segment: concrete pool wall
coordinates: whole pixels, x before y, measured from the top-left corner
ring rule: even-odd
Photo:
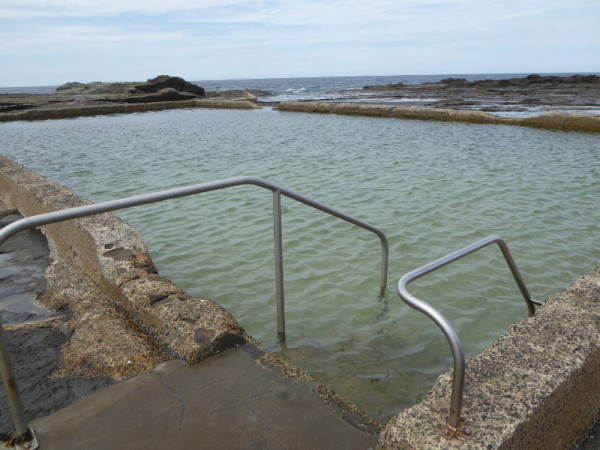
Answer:
[[[230,314],[217,304],[207,299],[195,299],[175,286],[171,281],[159,275],[154,267],[145,244],[135,229],[112,214],[104,214],[45,226],[42,230],[55,254],[77,271],[85,275],[117,301],[134,320],[149,328],[154,336],[170,351],[190,363],[198,361],[214,353],[244,341],[244,332]],[[0,157],[0,199],[5,205],[15,209],[25,217],[83,205],[91,203],[74,194],[69,190],[15,163],[7,158]]]
[[[277,107],[278,111],[350,115],[356,116],[403,119],[463,122],[483,124],[497,124],[578,131],[587,131],[596,132],[600,131],[600,116],[591,114],[582,114],[559,112],[551,112],[529,117],[503,117],[477,110],[458,110],[423,107],[411,107],[342,103],[314,102],[281,102]]]
[[[571,448],[578,441],[600,410],[600,265],[593,274],[579,278],[567,289],[552,296],[535,316],[515,323],[484,352],[468,360],[463,414],[471,421],[475,435],[469,442],[459,438],[447,441],[437,433],[447,419],[450,400],[451,371],[443,374],[422,401],[391,419],[381,435],[378,448],[487,448]],[[119,303],[124,311],[146,327],[164,347],[191,363],[245,341],[247,337],[233,317],[217,304],[206,299],[194,299],[157,273],[148,254],[147,248],[135,229],[111,214],[96,216],[42,227],[51,249],[70,266],[84,274]],[[58,210],[90,203],[65,188],[0,155],[0,202],[26,216]]]
[[[420,403],[404,411],[389,422],[380,439],[380,448],[491,448],[573,448],[600,410],[600,265],[593,274],[579,278],[569,288],[554,295],[539,309],[535,316],[521,320],[514,324],[485,351],[467,361],[463,415],[472,422],[471,428],[477,433],[470,442],[458,439],[447,441],[432,434],[432,430],[441,428],[447,415],[450,397],[451,371],[441,375],[433,388]]]
[[[169,101],[146,103],[132,103],[84,106],[82,107],[76,106],[53,108],[46,108],[32,109],[6,114],[0,115],[0,122],[20,121],[21,120],[27,121],[61,119],[116,114],[125,114],[156,111],[191,108],[232,109],[240,109],[245,110],[260,109],[260,106],[251,101],[245,100],[224,100],[194,99],[192,100]]]

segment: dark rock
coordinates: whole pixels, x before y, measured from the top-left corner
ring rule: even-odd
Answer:
[[[84,83],[76,82],[68,82],[56,88],[56,92],[62,91],[76,89],[84,87],[85,85]]]
[[[162,301],[168,298],[168,296],[167,295],[153,294],[149,296],[150,305],[152,306],[157,303]]]
[[[74,82],[69,82],[58,87],[56,91],[57,93],[79,95],[94,95],[117,94],[129,94],[132,88],[132,84],[127,82],[111,82],[113,83],[97,82],[84,83]]]
[[[130,89],[128,84],[124,83],[100,83],[96,85],[92,85],[88,88],[87,93],[92,94],[125,94],[129,93]]]
[[[151,79],[145,84],[135,86],[136,89],[141,92],[154,93],[166,88],[171,88],[180,92],[194,94],[198,96],[205,96],[205,90],[201,87],[191,83],[179,77],[173,77],[162,75],[152,79]]]
[[[467,80],[463,78],[447,78],[440,81],[440,84],[444,84],[456,86],[463,86],[467,84]]]
[[[251,94],[257,97],[266,97],[272,95],[271,93],[257,89],[248,89],[244,90],[239,90],[217,91],[210,91],[206,92],[206,97],[216,99],[228,99],[243,98],[245,94]]]
[[[26,328],[5,331],[5,336],[20,390],[23,400],[26,421],[30,421],[35,418],[42,417],[57,411],[98,389],[114,383],[114,379],[107,377],[52,377],[52,373],[57,369],[61,348],[68,338],[59,331],[52,328]],[[0,432],[11,433],[13,429],[5,393],[1,389],[0,394]]]
[[[147,83],[154,84],[156,84],[161,83],[166,81],[170,78],[172,78],[171,76],[167,75],[159,75],[159,76],[147,80]]]
[[[574,83],[600,83],[600,77],[596,75],[574,75],[570,77],[570,81]]]
[[[405,86],[404,83],[398,82],[400,83],[396,83],[384,85],[377,85],[363,86],[362,90],[376,90],[374,91],[388,90],[399,89]]]
[[[158,102],[173,101],[190,100],[199,97],[196,95],[187,93],[183,93],[171,88],[165,88],[157,92],[157,93],[144,96],[138,96],[125,98],[117,101],[120,101],[128,103],[149,103]],[[115,99],[111,99],[110,101],[115,101]]]
[[[3,103],[1,104],[0,105],[0,112],[4,112],[21,110],[33,108],[35,106],[31,104],[17,104],[7,103]]]

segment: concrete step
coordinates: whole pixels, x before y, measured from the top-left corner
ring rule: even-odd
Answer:
[[[127,449],[182,448],[207,449],[366,449],[375,447],[379,435],[364,433],[350,413],[344,412],[314,392],[315,384],[311,382],[300,382],[279,376],[274,370],[262,366],[258,361],[255,346],[233,348],[198,364],[191,365],[179,360],[169,361],[142,375],[102,389],[52,415],[34,420],[31,424],[36,433],[41,450],[73,448],[98,449],[114,448]]]

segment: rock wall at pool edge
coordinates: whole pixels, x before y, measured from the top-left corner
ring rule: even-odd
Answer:
[[[249,99],[241,100],[223,100],[201,99],[194,99],[192,100],[168,101],[145,103],[101,104],[77,106],[44,107],[32,109],[12,111],[4,113],[0,113],[0,122],[19,121],[27,121],[61,119],[104,115],[136,113],[177,109],[196,108],[225,109],[240,109],[247,110],[262,108]]]
[[[147,328],[156,339],[169,350],[189,362],[199,361],[216,352],[245,341],[245,334],[233,317],[219,305],[207,299],[196,299],[178,288],[169,280],[158,275],[148,253],[147,247],[135,229],[111,213],[99,215],[52,224],[41,227],[48,241],[54,261],[58,259],[89,279],[112,297],[127,313],[135,321]],[[7,158],[0,156],[0,201],[9,207],[16,209],[25,217],[90,204],[66,188],[31,171]]]
[[[581,438],[600,410],[600,265],[593,274],[579,278],[569,288],[554,295],[533,316],[515,323],[483,353],[467,360],[463,415],[473,423],[469,426],[477,433],[468,441],[456,437],[450,442],[436,433],[446,422],[450,400],[451,371],[440,376],[433,388],[420,403],[404,411],[389,422],[380,438],[378,449],[562,449],[571,449]]]
[[[475,110],[459,110],[423,107],[404,107],[381,105],[371,105],[318,102],[293,102],[281,102],[276,109],[280,111],[351,115],[357,116],[404,119],[465,122],[469,123],[515,125],[531,127],[577,131],[600,131],[600,116],[588,114],[577,114],[557,112],[552,112],[529,117],[506,117],[496,116],[486,112]]]

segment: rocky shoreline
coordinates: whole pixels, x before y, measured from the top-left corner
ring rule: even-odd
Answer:
[[[585,114],[594,117],[600,116],[600,77],[593,75],[576,75],[567,77],[532,75],[522,78],[470,81],[458,78],[448,78],[435,83],[409,84],[402,83],[364,87],[359,89],[328,93],[327,98],[312,98],[313,102],[325,101],[335,104],[375,104],[395,107],[487,112],[497,117],[530,117],[550,112]],[[279,106],[281,102],[269,100],[271,93],[254,89],[210,92],[179,77],[162,75],[143,82],[87,83],[70,82],[58,87],[54,94],[0,94],[0,122],[20,120],[39,120],[97,115],[152,111],[181,108],[231,108],[250,109],[262,106]],[[429,120],[437,120],[435,113]]]
[[[100,82],[88,83],[69,82],[58,87],[55,93],[47,94],[0,94],[0,122],[24,120],[44,120],[98,115],[117,114],[187,108],[259,109],[255,95],[248,91],[207,92],[202,88],[181,78],[162,75],[142,83],[104,83]],[[260,95],[263,91],[253,91]]]
[[[381,99],[396,99],[404,106],[414,106],[461,110],[475,110],[493,113],[539,113],[553,111],[563,111],[583,113],[590,112],[600,115],[600,77],[593,75],[576,75],[567,77],[532,75],[522,78],[514,78],[510,79],[469,81],[461,78],[448,78],[435,83],[415,84],[396,84],[377,86],[366,86],[344,101],[350,101],[363,98],[368,95],[369,102],[377,103]]]
[[[391,106],[387,104],[368,104],[321,102],[282,102],[277,107],[278,111],[309,113],[349,115],[367,117],[406,119],[411,120],[426,120],[483,124],[505,125],[574,131],[585,131],[600,132],[600,115],[551,112],[529,117],[499,117],[483,111],[417,107]]]

